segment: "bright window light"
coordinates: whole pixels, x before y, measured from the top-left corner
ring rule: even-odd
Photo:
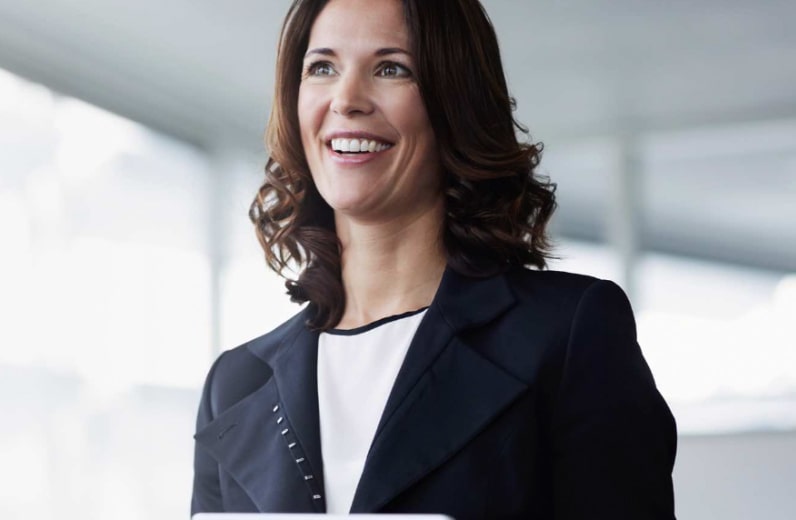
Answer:
[[[639,294],[634,302],[640,344],[661,392],[673,408],[680,433],[709,433],[744,430],[796,429],[796,403],[791,396],[796,395],[796,275],[785,275],[747,268],[658,254],[644,254],[640,262],[638,276]],[[621,281],[618,276],[617,261],[606,246],[564,240],[558,253],[564,260],[553,263],[553,267]]]
[[[0,431],[0,452],[7,477],[0,477],[0,510],[5,518],[64,519],[134,518],[175,518],[186,515],[190,493],[191,446],[198,391],[211,361],[211,267],[208,254],[209,190],[207,157],[198,150],[155,133],[135,123],[85,103],[67,98],[0,71],[0,234],[3,238],[0,270],[0,404],[12,427]]]

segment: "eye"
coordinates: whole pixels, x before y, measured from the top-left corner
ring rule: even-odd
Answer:
[[[309,64],[305,69],[304,76],[329,76],[334,75],[335,71],[331,63],[327,61],[317,61]]]
[[[405,66],[399,63],[393,62],[382,62],[377,69],[377,75],[381,77],[404,78],[412,77],[411,71]]]

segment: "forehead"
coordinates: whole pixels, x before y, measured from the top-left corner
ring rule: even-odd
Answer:
[[[409,48],[409,38],[405,20],[402,2],[398,0],[330,0],[323,9],[314,22],[311,30],[309,44],[310,48],[317,47],[343,48],[348,46],[382,48],[380,47],[396,47]]]

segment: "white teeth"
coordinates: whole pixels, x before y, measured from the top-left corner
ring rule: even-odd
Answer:
[[[386,143],[382,143],[375,140],[359,139],[350,139],[338,138],[331,140],[331,146],[334,151],[345,153],[370,153],[384,150],[390,147],[392,145]]]

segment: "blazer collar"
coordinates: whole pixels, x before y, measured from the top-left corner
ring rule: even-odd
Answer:
[[[274,378],[280,393],[282,404],[304,449],[306,456],[313,466],[318,468],[316,477],[322,478],[321,450],[320,445],[318,399],[317,386],[317,362],[318,334],[304,326],[300,327],[290,348],[286,349],[270,363],[274,373]]]
[[[215,457],[219,464],[243,488],[260,511],[311,512],[325,512],[322,457],[320,447],[317,390],[317,335],[305,327],[307,315],[306,309],[271,334],[272,341],[256,340],[246,347],[252,354],[269,365],[272,370],[264,369],[262,386],[220,414],[196,434],[195,438]],[[249,363],[257,363],[257,359],[251,359]]]
[[[515,297],[503,273],[488,277],[480,278],[467,277],[456,272],[449,266],[445,271],[439,288],[432,304],[438,306],[454,332],[458,333],[466,329],[476,327],[489,322],[498,317],[514,305]]]
[[[481,279],[462,276],[449,267],[445,272],[436,296],[413,338],[386,405],[369,452],[351,509],[352,513],[377,511],[397,495],[437,467],[460,449],[528,387],[524,384],[461,342],[457,335],[469,329],[484,325],[494,320],[514,305],[515,298],[503,274]]]
[[[502,274],[487,278],[472,278],[461,275],[448,266],[445,271],[435,297],[410,346],[387,402],[376,433],[377,438],[422,375],[432,364],[454,335],[468,329],[477,327],[493,320],[514,305],[515,298]]]
[[[321,450],[317,382],[317,367],[318,333],[307,328],[306,323],[309,317],[309,312],[306,308],[291,321],[280,348],[267,350],[260,345],[252,345],[249,350],[268,364],[273,369],[273,378],[278,391],[281,410],[289,426],[296,437],[296,442],[301,449],[304,462],[311,470],[315,486],[311,486],[313,492],[320,492],[324,489],[322,455]],[[325,500],[321,499],[321,510],[325,512]]]
[[[352,505],[352,512],[376,511],[412,484],[434,469],[474,436],[525,389],[525,385],[458,340],[457,333],[489,323],[511,307],[516,299],[503,275],[480,279],[465,277],[447,267],[437,292],[413,339],[382,414]],[[251,343],[248,350],[271,367],[273,375],[261,388],[219,416],[196,436],[249,493],[260,510],[307,511],[325,512],[325,506],[317,388],[317,361],[318,333],[310,331],[305,324],[309,315],[306,309],[280,328],[276,341]]]

